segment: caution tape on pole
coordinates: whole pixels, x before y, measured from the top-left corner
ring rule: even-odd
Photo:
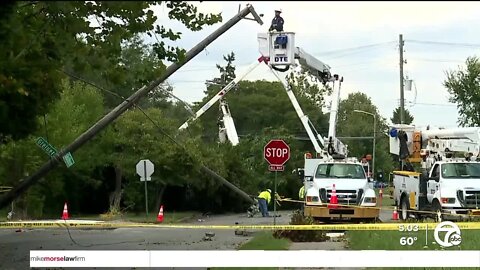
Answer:
[[[178,224],[163,224],[141,223],[113,223],[103,222],[99,223],[55,222],[5,222],[0,224],[0,229],[39,229],[60,228],[79,229],[94,228],[103,229],[108,228],[112,229],[123,228],[145,228],[168,229],[182,229],[237,230],[314,230],[337,231],[398,231],[401,226],[418,226],[419,230],[428,228],[433,230],[439,223],[388,223],[366,224],[326,224],[304,225],[200,225]],[[480,222],[457,222],[456,224],[461,229],[480,229]]]

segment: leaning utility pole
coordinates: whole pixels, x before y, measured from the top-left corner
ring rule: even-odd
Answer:
[[[404,124],[404,83],[403,66],[404,62],[403,55],[403,49],[404,43],[402,34],[400,34],[399,37],[399,41],[400,65],[400,124]]]
[[[13,188],[10,192],[0,197],[0,209],[7,206],[14,200],[58,165],[62,161],[62,157],[69,152],[72,153],[77,150],[90,140],[127,110],[139,101],[143,97],[156,88],[180,68],[201,52],[211,43],[244,18],[256,21],[260,24],[264,23],[251,5],[247,5],[247,7],[241,11],[211,34],[186,53],[185,58],[181,61],[171,64],[159,78],[151,83],[147,86],[142,87],[106,115],[77,138],[69,145],[60,151],[32,175],[20,181],[18,185]],[[245,192],[239,192],[245,198],[251,200]],[[255,19],[245,18],[248,14],[252,14]],[[234,185],[223,179],[229,187]],[[206,169],[202,167],[203,172],[211,173]],[[216,178],[222,178],[217,175],[213,175]],[[238,193],[238,187],[236,190]]]

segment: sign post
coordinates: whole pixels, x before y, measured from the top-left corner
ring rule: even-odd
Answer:
[[[148,201],[147,182],[152,180],[150,176],[153,174],[154,170],[154,165],[150,160],[146,159],[139,161],[136,166],[136,171],[137,173],[140,177],[140,181],[143,181],[145,184],[145,206],[147,218],[148,220]]]
[[[277,177],[277,171],[284,171],[284,164],[289,160],[290,156],[290,149],[288,145],[282,140],[272,140],[264,146],[264,157],[269,164],[269,170],[275,172],[273,201],[274,205],[274,225],[276,225],[276,211]]]

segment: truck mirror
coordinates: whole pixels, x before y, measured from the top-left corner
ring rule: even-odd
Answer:
[[[307,176],[303,179],[306,181],[313,181],[313,177],[311,176]]]
[[[302,181],[304,178],[304,169],[300,169],[300,167],[297,171],[298,172],[298,176]]]

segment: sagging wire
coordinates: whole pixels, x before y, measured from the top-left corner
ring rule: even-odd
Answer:
[[[193,163],[195,161],[188,153],[183,145],[178,142],[159,126],[143,109],[136,104],[134,104],[135,108],[139,109],[147,119],[151,121],[159,130],[159,131],[178,146],[186,151],[184,151]],[[85,83],[95,88],[108,93],[122,99],[124,101],[129,101],[119,94],[112,91],[99,86],[89,81],[64,70],[59,70],[68,76]],[[130,243],[145,243],[145,239],[141,240],[131,241],[126,241],[111,243],[96,244],[84,245],[79,243],[73,238],[65,220],[68,235],[71,241],[76,245],[83,247],[88,247],[101,246],[121,244]]]
[[[79,80],[91,86],[100,90],[108,93],[121,99],[128,102],[128,99],[124,97],[119,94],[112,91],[99,86],[87,80],[64,70],[61,70],[63,73],[77,80]],[[144,110],[135,103],[134,102],[134,107],[138,109],[143,113],[145,117],[151,121],[159,130],[164,135],[177,145],[181,147],[183,150],[187,150],[183,146],[174,139],[167,133],[150,117],[148,115]]]

